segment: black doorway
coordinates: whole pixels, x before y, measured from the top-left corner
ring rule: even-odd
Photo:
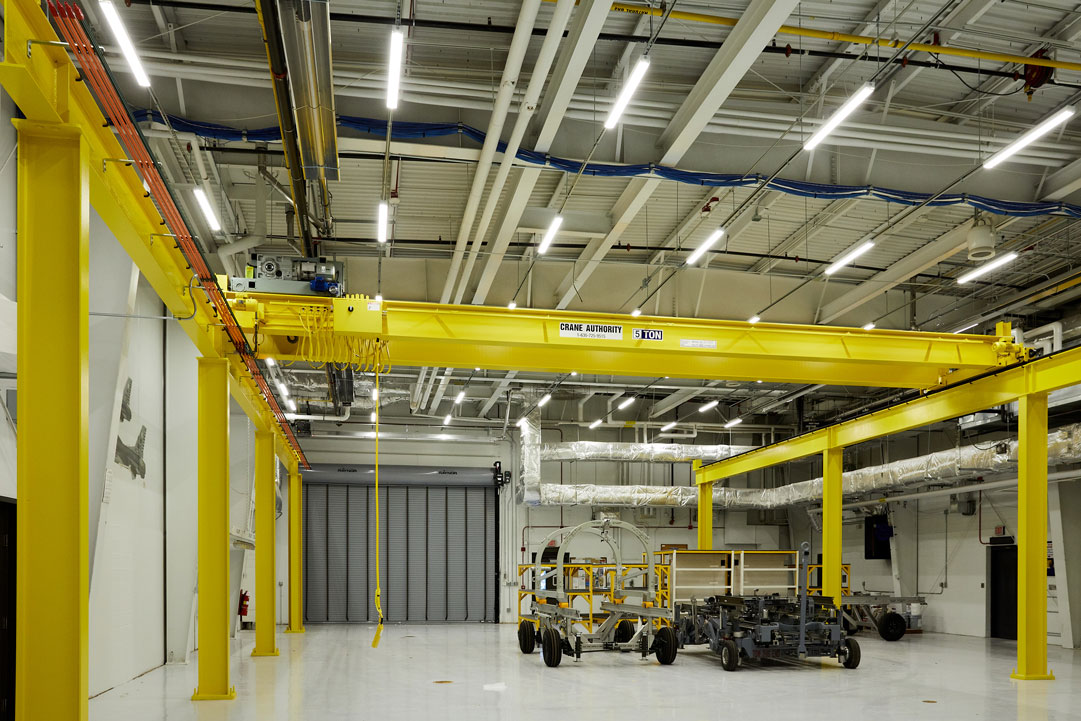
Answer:
[[[1013,545],[989,546],[990,560],[989,588],[990,622],[990,637],[1017,640],[1017,599],[1018,589],[1017,566],[1017,546]]]
[[[13,721],[14,715],[15,669],[15,626],[16,540],[16,505],[8,499],[0,497],[0,721]]]

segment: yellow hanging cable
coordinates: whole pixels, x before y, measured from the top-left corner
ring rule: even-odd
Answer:
[[[371,646],[375,649],[379,644],[383,627],[383,612],[381,604],[380,555],[380,527],[379,480],[379,407],[378,403],[380,366],[376,364],[375,369],[375,386],[376,390],[375,411],[375,463],[374,468],[375,502],[376,585],[374,597],[374,602],[379,618],[377,628]]]

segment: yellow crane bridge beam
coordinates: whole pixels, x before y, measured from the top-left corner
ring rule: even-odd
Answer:
[[[526,309],[514,309],[375,300],[361,296],[344,298],[232,292],[225,294],[240,325],[260,354],[284,361],[328,362],[372,366],[380,353],[384,365],[458,367],[650,377],[657,376],[793,383],[813,383],[929,389],[1025,359],[1027,351],[1006,335],[988,336],[740,322]]]

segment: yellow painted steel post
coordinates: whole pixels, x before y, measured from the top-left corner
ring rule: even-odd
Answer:
[[[279,652],[276,646],[276,613],[275,592],[276,570],[275,533],[276,511],[275,470],[277,460],[274,453],[274,436],[271,432],[257,431],[255,435],[255,556],[256,564],[255,598],[256,602],[255,623],[255,645],[251,656],[277,656]]]
[[[713,550],[713,482],[698,485],[698,523],[697,540],[698,550]],[[700,460],[693,461],[692,467],[696,475],[702,465]]]
[[[18,331],[17,382],[19,406],[17,493],[15,716],[19,721],[42,719],[86,720],[88,692],[88,304],[88,227],[89,223],[88,148],[79,130],[72,126],[15,120],[18,131]]]
[[[230,522],[229,515],[230,488],[229,471],[229,371],[227,359],[203,356],[198,362],[198,684],[192,700],[221,700],[235,698],[235,689],[230,685],[229,662],[229,640],[233,611],[230,604],[229,581]]]
[[[302,478],[299,472],[298,463],[294,461],[290,468],[289,479],[289,624],[286,633],[304,633],[303,616],[303,538],[302,531],[303,507]]]
[[[1019,397],[1018,502],[1018,569],[1017,667],[1010,677],[1023,680],[1049,680],[1055,678],[1047,667],[1047,557],[1048,511],[1047,471],[1048,461],[1048,398],[1046,393],[1033,393]]]
[[[822,515],[822,590],[822,596],[833,597],[835,604],[840,605],[842,594],[842,499],[843,447],[829,447],[823,453],[823,492]]]

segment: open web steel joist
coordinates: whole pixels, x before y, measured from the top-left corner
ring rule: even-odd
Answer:
[[[257,353],[284,361],[330,362],[372,365],[378,348],[384,365],[469,367],[538,372],[567,372],[644,377],[651,376],[799,383],[815,383],[927,389],[971,377],[1025,358],[1026,351],[1007,335],[986,336],[723,321],[630,316],[611,314],[445,305],[352,298],[328,298],[228,292],[227,297],[234,314]]]

